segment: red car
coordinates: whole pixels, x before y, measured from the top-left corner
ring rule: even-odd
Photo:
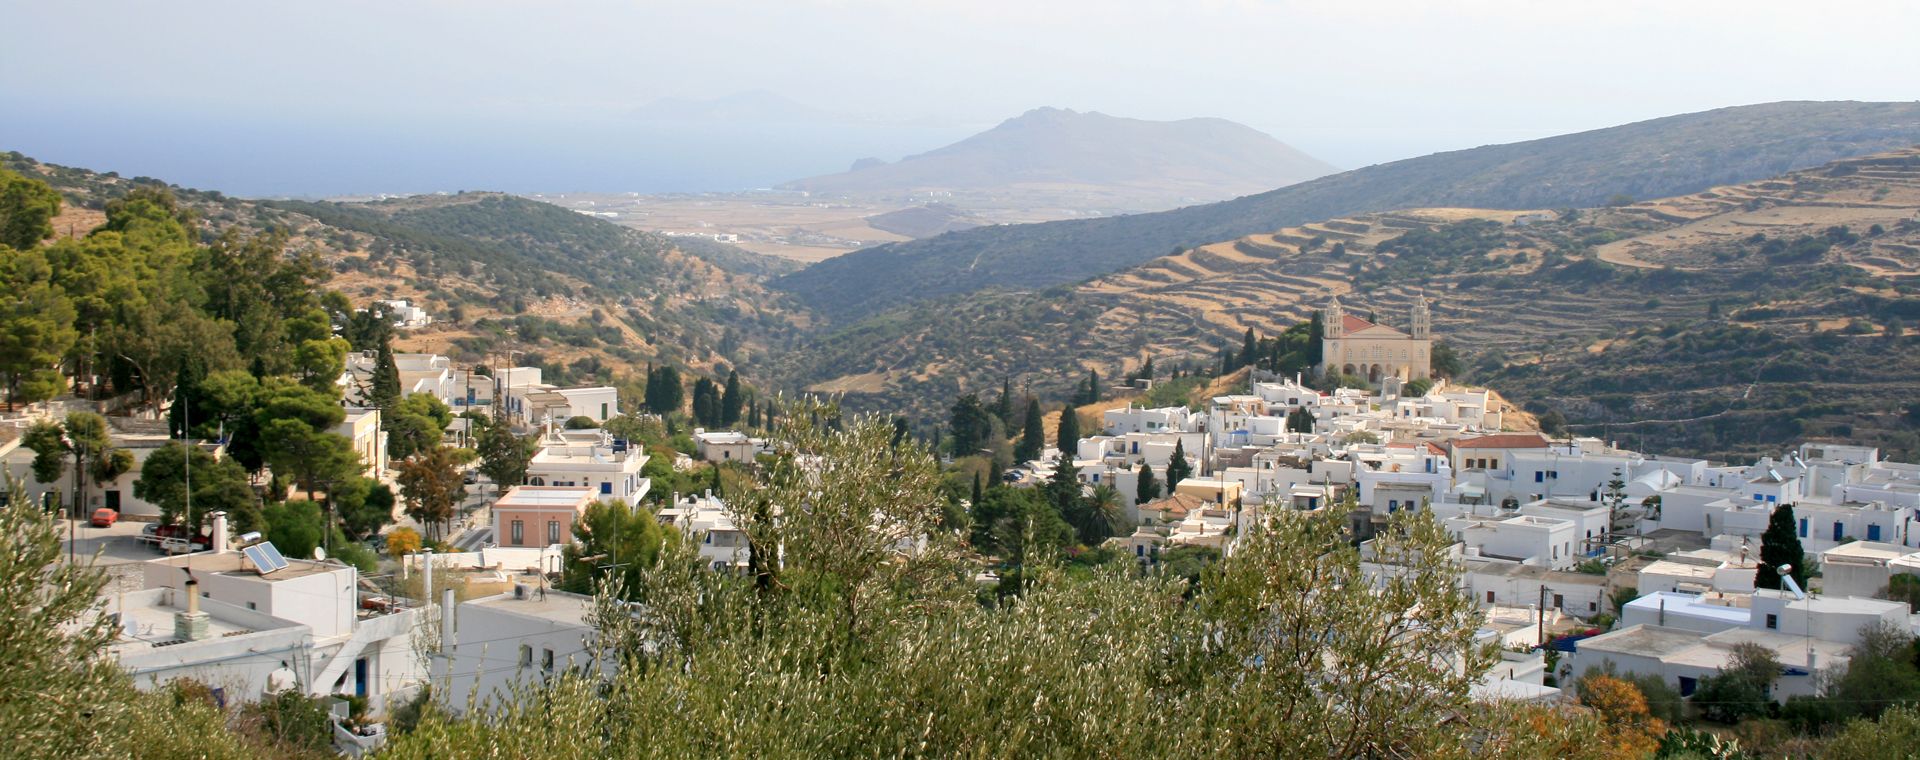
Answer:
[[[103,507],[95,511],[92,516],[91,521],[92,526],[98,528],[111,527],[117,520],[118,514],[115,510]]]

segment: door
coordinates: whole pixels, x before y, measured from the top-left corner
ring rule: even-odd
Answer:
[[[105,507],[113,510],[117,513],[122,511],[122,492],[117,490],[109,490],[105,492]]]
[[[370,678],[369,658],[363,657],[356,660],[354,666],[355,688],[354,692],[356,696],[364,698],[368,696],[368,685]]]

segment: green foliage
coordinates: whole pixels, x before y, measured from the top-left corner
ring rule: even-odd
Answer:
[[[1070,460],[1077,456],[1077,446],[1081,438],[1079,413],[1076,408],[1069,406],[1062,410],[1056,432],[1056,446],[1064,458]]]
[[[393,522],[395,495],[388,485],[369,478],[354,476],[336,485],[329,494],[329,505],[340,521],[340,528],[349,539],[358,541],[368,538]]]
[[[949,431],[952,454],[957,457],[970,456],[991,443],[992,424],[989,414],[976,394],[969,393],[961,396],[950,409]]]
[[[1136,504],[1144,504],[1159,499],[1161,495],[1161,488],[1150,466],[1143,461],[1138,469],[1136,480],[1136,493],[1135,500]]]
[[[395,480],[403,495],[406,514],[427,529],[429,539],[440,538],[445,523],[453,517],[466,494],[464,479],[458,468],[459,462],[455,450],[444,447],[435,447],[399,463]]]
[[[264,518],[267,525],[266,536],[285,556],[297,558],[312,558],[314,548],[321,546],[325,538],[326,522],[318,503],[304,499],[269,504],[264,510]]]
[[[1022,433],[1019,444],[1014,451],[1013,460],[1019,464],[1038,460],[1045,448],[1045,438],[1042,408],[1037,398],[1029,398],[1024,416]]]
[[[516,436],[505,422],[488,422],[478,425],[477,450],[481,463],[478,468],[501,490],[525,483],[528,464],[539,446],[536,438]]]
[[[134,496],[152,503],[161,508],[161,522],[186,525],[197,531],[205,527],[207,515],[218,510],[234,516],[258,510],[259,497],[243,468],[230,458],[217,458],[198,446],[190,448],[176,442],[170,442],[148,455],[141,468],[141,476],[133,485]],[[188,500],[188,482],[193,492]]]
[[[618,502],[597,502],[590,506],[582,519],[573,525],[572,542],[563,547],[564,576],[559,588],[576,593],[594,594],[609,575],[618,576],[619,588],[636,589],[643,571],[656,563],[668,538],[657,518],[649,510],[636,510]]]
[[[265,736],[278,745],[295,751],[319,754],[330,752],[332,747],[332,721],[327,707],[321,698],[309,697],[292,689],[265,696],[260,702],[248,706],[243,712],[261,722]]]
[[[1804,553],[1799,539],[1797,523],[1792,504],[1785,504],[1777,507],[1771,513],[1768,526],[1763,533],[1760,560],[1756,574],[1756,587],[1770,589],[1780,589],[1784,586],[1777,568],[1782,565],[1792,565],[1792,578],[1805,590],[1809,569],[1804,561]]]
[[[1177,440],[1176,445],[1166,468],[1166,487],[1169,494],[1173,493],[1180,482],[1192,475],[1192,466],[1188,461],[1184,446],[1184,440]]]
[[[1771,687],[1780,672],[1780,666],[1772,651],[1755,644],[1743,642],[1734,645],[1729,663],[1718,674],[1700,679],[1699,686],[1691,699],[1702,718],[1723,723],[1735,723],[1742,719],[1766,714],[1775,705],[1769,695]]]
[[[1920,754],[1916,749],[1920,744],[1920,708],[1903,706],[1891,709],[1877,720],[1858,719],[1850,722],[1823,750],[1821,757],[1836,760],[1850,760],[1869,757],[1900,757],[1913,758]]]
[[[23,251],[38,246],[40,242],[55,233],[50,220],[60,212],[61,196],[43,181],[22,176],[14,172],[0,169],[0,246]]]

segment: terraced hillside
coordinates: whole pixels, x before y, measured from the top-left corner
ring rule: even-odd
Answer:
[[[1080,282],[1148,262],[1172,250],[1270,232],[1291,225],[1397,209],[1448,206],[1513,209],[1600,206],[1617,195],[1654,199],[1698,192],[1717,185],[1755,181],[1835,160],[1920,144],[1920,103],[1788,102],[1719,109],[1545,139],[1450,152],[1367,167],[1229,201],[1150,214],[986,228],[864,249],[832,259],[774,281],[815,310],[843,324],[905,303],[992,288],[1039,289]]]
[[[1043,393],[1063,394],[1086,368],[1114,377],[1153,355],[1158,366],[1209,364],[1221,346],[1236,345],[1247,327],[1267,336],[1302,320],[1336,293],[1349,308],[1399,325],[1416,293],[1434,300],[1435,332],[1469,355],[1476,377],[1543,412],[1559,408],[1576,421],[1647,419],[1739,397],[1755,369],[1728,356],[1708,357],[1697,370],[1669,367],[1661,384],[1628,401],[1617,397],[1625,386],[1608,386],[1606,404],[1554,392],[1529,377],[1558,377],[1562,367],[1598,382],[1650,372],[1625,352],[1639,337],[1680,335],[1717,326],[1785,340],[1803,361],[1839,346],[1868,345],[1849,335],[1884,332],[1889,320],[1920,320],[1920,268],[1912,255],[1920,239],[1920,149],[1850,159],[1753,183],[1714,188],[1692,195],[1613,207],[1557,212],[1437,208],[1359,215],[1198,246],[1068,289],[966,296],[892,312],[836,333],[782,371],[824,389],[849,391],[857,404],[914,406],[931,418],[953,391],[984,389],[1013,374]],[[1877,409],[1892,409],[1896,385],[1826,389],[1797,380],[1767,409],[1799,409],[1789,401],[1820,391],[1863,393]],[[1728,453],[1723,444],[1744,438],[1729,433],[1711,441],[1674,435],[1671,451]],[[834,379],[858,375],[863,382],[836,387]]]

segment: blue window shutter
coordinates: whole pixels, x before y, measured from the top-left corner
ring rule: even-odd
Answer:
[[[1799,536],[1804,537],[1808,536],[1809,523],[1808,518],[1801,518],[1799,521]]]
[[[1881,536],[1881,530],[1879,525],[1875,524],[1868,525],[1867,534],[1867,539],[1870,541],[1879,541]]]
[[[612,484],[610,481],[601,483],[600,492],[604,495],[612,494]]]

